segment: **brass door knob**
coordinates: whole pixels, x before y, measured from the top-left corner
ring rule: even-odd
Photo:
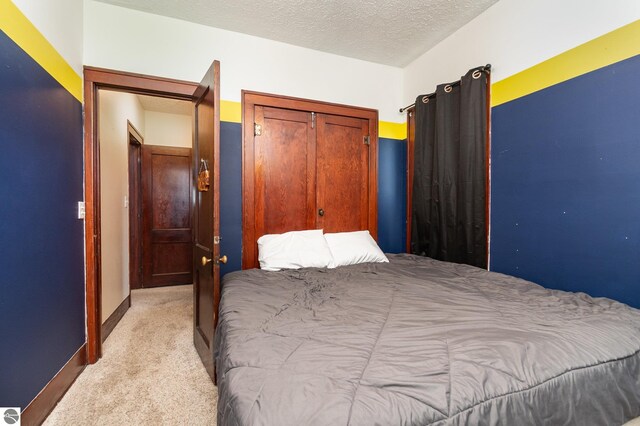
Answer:
[[[205,257],[207,256],[202,256],[201,261],[202,266],[205,266],[213,260],[210,258]]]
[[[221,263],[226,264],[228,260],[227,256],[225,255],[224,255],[219,258],[219,263]]]

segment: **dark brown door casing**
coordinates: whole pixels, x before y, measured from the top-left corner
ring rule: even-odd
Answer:
[[[195,228],[193,245],[194,279],[194,345],[209,375],[215,382],[215,368],[213,360],[214,340],[220,294],[219,263],[220,254],[219,235],[219,190],[220,186],[219,175],[219,148],[220,144],[219,105],[220,64],[215,60],[194,94],[195,115],[194,128],[194,153],[193,179],[197,183],[198,171],[204,168],[203,159],[210,173],[209,186],[207,191],[196,190],[194,216],[194,224]]]
[[[143,141],[142,137],[136,129],[128,122],[129,140],[129,166],[128,170],[129,174],[129,263],[130,289],[134,289],[141,288],[143,279],[142,270],[143,259],[142,258],[142,243],[143,239],[142,224],[142,176],[141,167],[142,159],[141,146]]]
[[[143,155],[142,169],[143,179],[143,287],[152,287],[182,284],[189,284],[193,282],[192,245],[192,161],[190,148],[167,147],[163,146],[143,145],[142,151]]]

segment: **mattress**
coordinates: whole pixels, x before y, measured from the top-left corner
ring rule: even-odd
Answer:
[[[465,265],[448,263],[410,255],[389,255],[389,264],[364,264],[332,269],[308,269],[274,272],[247,269],[224,276],[215,354],[218,380],[218,425],[445,425],[542,424],[619,425],[640,415],[640,311],[612,300],[547,289],[527,281]]]

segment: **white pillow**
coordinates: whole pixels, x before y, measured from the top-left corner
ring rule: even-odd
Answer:
[[[306,231],[294,231],[281,234],[271,234],[262,236],[258,239],[259,261],[261,269],[269,271],[278,271],[282,269],[296,269],[308,267],[316,267],[321,268],[328,267],[333,261],[326,241],[321,230],[308,230]]]
[[[324,235],[329,247],[333,260],[333,264],[329,267],[335,267],[370,262],[374,263],[389,262],[386,257],[370,234],[368,230],[363,231],[336,233],[329,233]]]

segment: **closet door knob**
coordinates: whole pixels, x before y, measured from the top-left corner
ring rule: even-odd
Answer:
[[[321,207],[318,211],[319,216],[324,216],[325,213],[323,209]]]

